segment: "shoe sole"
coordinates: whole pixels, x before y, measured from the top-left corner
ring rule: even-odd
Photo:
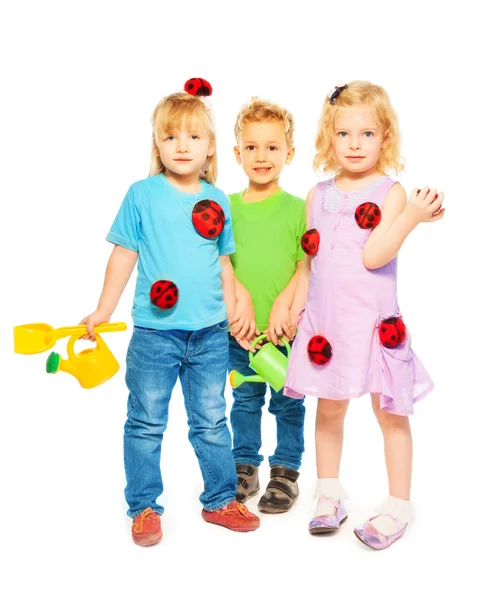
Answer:
[[[332,532],[338,531],[340,526],[346,521],[348,517],[349,516],[345,516],[341,521],[340,520],[339,527],[336,528],[324,527],[315,527],[311,529],[309,529],[309,533],[314,535],[315,534],[327,533]]]
[[[235,532],[247,533],[248,532],[255,531],[259,526],[252,528],[238,528],[228,527],[228,526],[221,523],[217,523],[213,521],[208,521],[204,519],[207,523],[220,526]]]
[[[279,514],[288,512],[293,506],[293,502],[288,508],[283,509],[279,509],[272,506],[264,505],[262,505],[262,506],[258,504],[258,510],[263,513],[274,514]]]
[[[141,547],[148,547],[156,544],[160,542],[162,538],[162,534],[158,539],[153,539],[155,538],[148,540],[147,539],[141,540],[135,540],[133,537],[133,542],[137,545]]]
[[[384,548],[376,548],[369,544],[359,535],[354,531],[354,533],[358,540],[371,549],[377,551],[383,550],[388,548],[401,538],[398,538],[396,539],[390,544]]]

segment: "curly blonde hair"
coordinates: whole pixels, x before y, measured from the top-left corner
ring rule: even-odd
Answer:
[[[389,171],[399,173],[404,167],[404,162],[400,154],[400,136],[397,116],[391,104],[388,94],[381,86],[375,85],[367,81],[356,80],[349,83],[347,88],[343,90],[335,100],[334,104],[331,104],[328,97],[324,100],[315,143],[316,153],[314,157],[313,165],[315,170],[335,174],[342,170],[336,160],[333,144],[334,125],[336,116],[341,109],[353,106],[362,105],[372,110],[377,123],[381,129],[385,143],[376,166],[378,171],[383,174]]]
[[[157,151],[158,140],[167,134],[184,126],[188,128],[202,127],[205,131],[216,148],[216,136],[213,116],[211,110],[201,98],[184,92],[178,92],[163,98],[158,104],[153,112],[152,121],[153,128],[150,170],[149,176],[165,173],[165,168]],[[200,177],[213,185],[217,178],[217,156],[215,150],[213,155],[208,157],[207,168],[201,172]]]
[[[234,130],[236,141],[239,144],[239,137],[244,127],[247,123],[268,122],[275,120],[283,122],[287,146],[292,148],[294,141],[294,120],[292,115],[287,109],[283,108],[277,104],[257,97],[252,97],[248,103],[244,104],[238,114],[235,125]]]

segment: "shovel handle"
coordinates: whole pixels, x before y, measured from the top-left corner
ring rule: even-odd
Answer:
[[[69,336],[81,336],[87,334],[86,325],[80,325],[76,326],[57,328],[52,332],[57,340]],[[116,332],[123,331],[127,329],[126,323],[122,322],[115,323],[105,323],[94,327],[94,333]]]

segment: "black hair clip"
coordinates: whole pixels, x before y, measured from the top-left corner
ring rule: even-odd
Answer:
[[[334,104],[336,99],[344,89],[348,88],[348,84],[345,84],[341,86],[335,86],[335,88],[329,95],[329,100],[330,104]]]

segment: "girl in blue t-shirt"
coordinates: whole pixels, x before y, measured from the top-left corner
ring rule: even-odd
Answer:
[[[108,262],[103,289],[96,310],[84,319],[90,340],[94,339],[93,326],[109,321],[134,268],[138,263],[138,275],[132,313],[134,328],[126,359],[126,381],[129,391],[127,418],[124,431],[124,454],[127,485],[125,491],[129,517],[133,517],[132,534],[135,543],[144,546],[158,543],[162,536],[160,517],[165,509],[156,501],[163,491],[160,463],[162,439],[167,425],[169,401],[178,376],[182,386],[189,426],[189,438],[198,459],[204,481],[204,490],[200,496],[203,519],[237,531],[251,531],[259,527],[259,519],[235,500],[237,477],[231,450],[231,440],[225,417],[226,404],[224,394],[228,360],[228,320],[233,317],[235,309],[234,277],[229,255],[235,250],[227,197],[213,185],[217,176],[216,140],[212,112],[206,101],[192,92],[208,95],[212,89],[206,81],[197,79],[188,81],[184,88],[190,93],[179,92],[163,98],[154,111],[150,176],[130,187],[107,237],[115,245]]]

